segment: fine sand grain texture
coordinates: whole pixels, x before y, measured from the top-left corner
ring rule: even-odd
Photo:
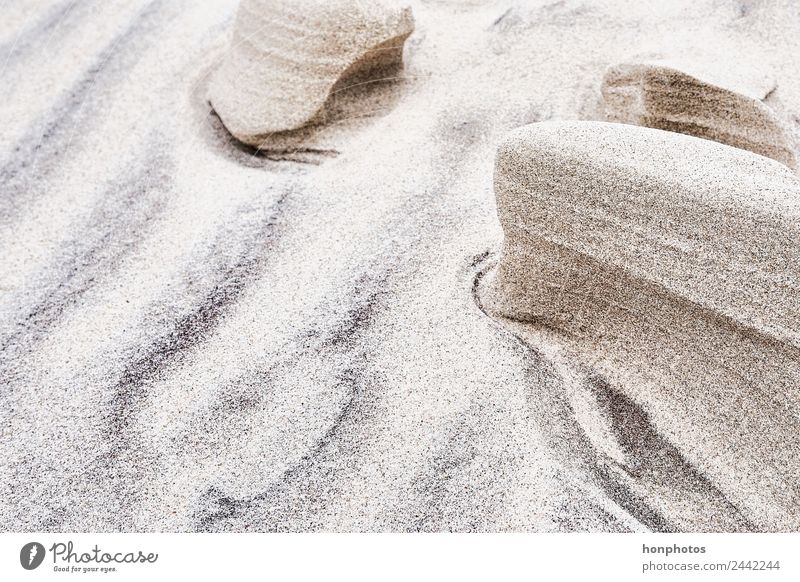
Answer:
[[[264,144],[272,134],[299,129],[310,123],[325,121],[322,111],[327,101],[344,88],[377,78],[402,62],[403,46],[414,27],[410,7],[396,7],[379,0],[243,0],[238,9],[231,46],[213,77],[209,90],[210,103],[229,131],[241,142],[256,146]]]
[[[780,1],[414,0],[385,4],[393,15],[412,9],[415,29],[391,26],[374,43],[397,38],[403,60],[367,82],[331,74],[317,92],[311,56],[329,48],[340,72],[369,43],[324,7],[313,17],[363,44],[347,55],[303,31],[310,18],[297,2],[245,2],[286,15],[265,21],[260,11],[237,25],[238,1],[49,0],[6,9],[0,31],[0,531],[730,531],[797,530],[797,246],[796,183],[785,164],[710,141],[620,124],[622,135],[594,126],[590,136],[555,128],[539,163],[574,168],[582,183],[572,185],[557,166],[547,175],[520,174],[512,204],[530,204],[536,178],[554,190],[547,228],[571,229],[571,238],[542,243],[530,265],[559,274],[571,264],[596,277],[585,307],[563,306],[586,321],[585,330],[500,317],[484,299],[502,252],[508,207],[496,201],[493,179],[497,149],[516,129],[541,121],[605,120],[602,85],[607,70],[637,54],[669,54],[672,47],[702,45],[762,73],[792,128],[800,117],[800,17],[796,4]],[[211,87],[251,54],[257,77],[231,79],[231,105],[250,116],[242,134],[253,137],[306,122],[325,98],[322,117],[267,142],[236,140]],[[260,100],[261,82],[277,71],[292,72],[284,100]],[[263,22],[276,35],[253,36],[282,50],[265,53],[233,39]],[[597,296],[629,309],[606,317],[590,301]],[[514,300],[546,299],[546,282]],[[618,137],[630,151],[630,162],[619,162]],[[634,314],[652,314],[645,326]],[[659,165],[676,170],[665,179]]]
[[[686,62],[663,60],[640,60],[610,67],[603,80],[602,91],[608,120],[694,135],[744,149],[778,160],[793,169],[797,169],[797,138],[790,119],[766,102],[777,87],[776,82],[768,77],[759,69],[748,70],[747,65],[731,66],[727,59],[717,59],[704,62],[702,57],[696,55]]]
[[[563,344],[587,354],[572,361],[591,363],[593,391],[599,381],[615,398],[631,400],[629,406],[640,406],[650,419],[748,520],[764,529],[795,530],[800,526],[795,508],[800,504],[800,396],[796,386],[800,373],[800,183],[791,172],[771,160],[713,142],[657,130],[591,122],[552,122],[530,125],[515,132],[499,148],[495,181],[499,217],[506,235],[499,263],[480,288],[482,305],[493,314],[512,321],[511,328],[547,329],[563,337]],[[642,429],[628,420],[611,417],[607,423],[623,433],[611,441],[619,466],[628,467],[623,441],[641,445]],[[739,478],[750,474],[747,486]],[[737,448],[727,448],[732,437]]]

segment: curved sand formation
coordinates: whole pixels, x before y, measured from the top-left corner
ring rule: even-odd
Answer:
[[[775,81],[758,72],[726,63],[704,64],[700,58],[687,62],[664,60],[641,60],[612,66],[606,71],[602,84],[602,93],[608,120],[683,133],[715,141],[754,152],[781,162],[794,169],[798,167],[796,138],[787,120],[766,101],[776,87]]]
[[[404,42],[413,31],[414,23],[410,7],[396,8],[378,0],[318,0],[300,3],[283,0],[242,0],[238,11],[231,48],[212,80],[209,90],[210,102],[228,130],[243,143],[258,146],[271,134],[298,129],[312,121],[322,110],[330,96],[350,84],[362,83],[364,78],[401,63]]]
[[[800,500],[800,393],[800,183],[788,169],[764,157],[685,135],[625,125],[590,122],[549,122],[523,127],[504,142],[497,155],[495,184],[499,216],[505,235],[501,260],[480,296],[491,314],[507,318],[512,327],[553,329],[617,388],[647,409],[652,421],[758,528],[782,530],[800,527],[796,508]]]

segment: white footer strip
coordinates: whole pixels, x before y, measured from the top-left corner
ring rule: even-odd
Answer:
[[[756,580],[761,581],[800,580],[800,534],[185,534],[69,534],[33,533],[25,534],[0,534],[0,580],[144,580],[151,581],[184,579],[279,580],[442,580],[541,581],[576,580]]]

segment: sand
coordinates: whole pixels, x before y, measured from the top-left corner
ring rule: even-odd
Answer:
[[[416,30],[405,42],[402,69],[386,79],[337,93],[334,117],[283,145],[257,150],[234,141],[208,102],[210,80],[224,60],[234,33],[237,1],[207,3],[111,2],[96,6],[44,1],[25,11],[11,10],[0,28],[3,106],[0,110],[0,257],[0,529],[7,531],[664,531],[796,530],[796,440],[780,441],[796,422],[796,360],[784,335],[756,342],[738,326],[722,327],[685,294],[646,287],[656,281],[632,278],[641,300],[669,314],[689,353],[702,345],[706,366],[686,365],[683,378],[666,377],[661,360],[643,365],[639,351],[620,362],[614,345],[573,340],[556,330],[487,314],[481,291],[500,258],[504,238],[493,183],[497,149],[517,128],[544,120],[606,120],[601,87],[606,70],[641,54],[668,55],[674,46],[710,46],[764,72],[790,121],[800,112],[798,10],[783,2],[495,1],[411,1]],[[776,391],[738,377],[730,362],[764,353],[756,379],[784,373]],[[791,182],[784,165],[759,159],[757,174],[768,182]],[[657,342],[683,354],[669,337],[633,328],[642,350]],[[730,387],[700,379],[711,370],[732,378]],[[728,155],[702,165],[718,177]],[[718,196],[731,195],[731,181],[722,175]]]
[[[708,140],[627,125],[589,122],[542,122],[516,130],[498,149],[495,184],[499,216],[506,236],[498,266],[488,272],[478,289],[484,309],[508,322],[509,329],[537,345],[536,334],[546,330],[563,349],[575,352],[571,364],[592,368],[573,389],[588,394],[584,399],[606,444],[613,469],[637,473],[637,485],[649,499],[663,497],[664,482],[684,478],[681,468],[656,476],[647,473],[658,454],[647,449],[640,424],[631,411],[602,405],[602,397],[614,401],[625,399],[683,451],[684,461],[701,470],[710,491],[732,503],[742,517],[760,529],[797,531],[800,515],[786,509],[800,506],[800,439],[798,379],[800,375],[800,297],[796,294],[800,280],[800,183],[791,171],[772,160]],[[680,503],[671,490],[663,501],[667,508]],[[639,459],[630,459],[630,448],[636,448]],[[692,514],[680,516],[690,526]]]
[[[401,65],[404,43],[415,27],[410,7],[395,7],[382,1],[342,0],[307,1],[302,3],[283,0],[243,0],[239,6],[230,48],[214,73],[209,90],[209,101],[227,129],[242,143],[268,148],[271,134],[296,130],[312,123],[330,122],[322,111],[326,102],[340,90],[385,75],[385,71]]]
[[[765,77],[761,69],[748,70],[748,65],[729,66],[720,56],[706,64],[700,55],[694,55],[688,60],[637,60],[610,67],[603,80],[602,91],[608,120],[692,135],[744,149],[777,160],[796,170],[798,148],[792,121],[777,105],[771,106],[771,95],[778,88],[775,80]]]

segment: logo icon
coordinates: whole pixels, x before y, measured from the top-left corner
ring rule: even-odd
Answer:
[[[43,561],[45,557],[45,549],[43,545],[37,542],[29,542],[23,546],[20,552],[20,562],[23,568],[27,570],[32,570],[38,567]]]

